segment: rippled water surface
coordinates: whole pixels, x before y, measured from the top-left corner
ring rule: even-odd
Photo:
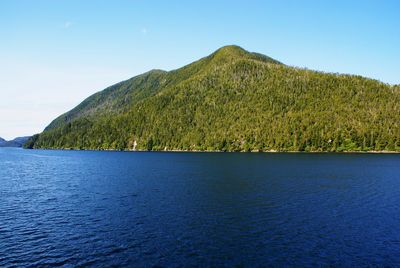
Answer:
[[[1,148],[0,153],[0,267],[49,266],[135,266],[243,266],[248,267],[272,265],[277,266],[400,266],[400,155],[384,154],[293,154],[189,153],[144,153],[22,150]]]

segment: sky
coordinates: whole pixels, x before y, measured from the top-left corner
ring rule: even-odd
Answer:
[[[76,106],[86,97],[111,85],[152,69],[175,69],[207,55],[224,45],[236,44],[247,50],[265,54],[286,64],[320,71],[356,74],[376,79],[389,84],[400,84],[400,1],[394,0],[313,1],[279,0],[273,1],[241,0],[186,1],[116,0],[105,1],[97,0],[42,0],[0,0],[0,137],[9,139],[41,132],[53,119]]]

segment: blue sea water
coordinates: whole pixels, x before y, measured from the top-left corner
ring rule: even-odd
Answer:
[[[122,266],[141,267],[164,266],[168,267],[197,266],[203,267],[312,266],[379,266],[400,267],[400,154],[315,154],[297,153],[279,154],[257,153],[188,153],[61,151],[49,151],[0,148],[0,267],[99,267]]]

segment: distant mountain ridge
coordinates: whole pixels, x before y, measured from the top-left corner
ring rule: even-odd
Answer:
[[[0,138],[0,147],[23,147],[23,145],[32,137],[30,136],[26,136],[24,137],[18,137],[12,140],[8,141],[2,138]]]
[[[173,71],[153,70],[114,85],[89,97],[72,110],[58,117],[40,134],[34,136],[26,143],[26,148],[50,148],[144,150],[234,151],[400,151],[400,90],[398,86],[392,86],[360,76],[326,73],[291,67],[262,54],[249,52],[237,46],[225,46],[206,57]]]

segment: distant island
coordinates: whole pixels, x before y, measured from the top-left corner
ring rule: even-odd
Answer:
[[[179,69],[171,71],[153,70],[114,85],[89,97],[73,109],[57,118],[40,134],[35,135],[25,144],[25,148],[116,150],[193,151],[296,151],[319,152],[368,151],[400,151],[400,85],[395,86],[359,76],[320,72],[288,66],[265,55],[249,52],[237,46],[225,46],[206,57]]]
[[[0,147],[23,147],[23,146],[31,137],[29,136],[25,136],[27,137],[18,137],[12,140],[8,141],[0,137]]]

